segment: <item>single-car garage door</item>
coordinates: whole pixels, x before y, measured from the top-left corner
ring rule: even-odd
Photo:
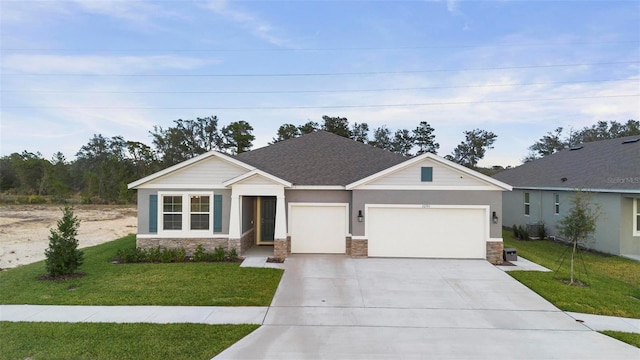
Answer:
[[[367,212],[367,226],[366,233],[368,240],[368,256],[373,257],[414,257],[437,258],[486,258],[486,243],[488,235],[488,216],[486,207],[441,207],[370,205]]]
[[[289,203],[289,212],[288,216],[289,224],[288,228],[291,239],[291,253],[325,253],[344,254],[346,247],[345,241],[348,230],[347,222],[348,210],[348,204],[323,204]]]

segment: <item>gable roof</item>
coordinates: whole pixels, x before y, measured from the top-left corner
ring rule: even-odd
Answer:
[[[143,178],[128,184],[128,188],[131,189],[135,188],[145,183],[155,180],[178,170],[182,169],[209,158],[216,157],[233,164],[245,169],[248,171],[255,170],[255,167],[249,165],[237,160],[230,156],[213,150],[197,156],[162,170],[147,176]]]
[[[631,140],[640,139],[640,136],[630,136],[621,138],[585,143],[570,149],[566,149],[538,160],[531,161],[515,168],[504,171],[492,176],[496,179],[510,184],[515,188],[546,189],[552,190],[577,189],[604,192],[619,192],[640,193],[640,140],[633,142]]]
[[[359,180],[346,186],[346,189],[349,190],[376,180],[405,168],[409,167],[426,159],[430,159],[447,167],[455,170],[459,173],[465,174],[482,182],[490,186],[495,186],[497,189],[511,191],[512,187],[505,183],[492,178],[446,159],[431,153],[424,153],[401,163]]]
[[[279,142],[269,146],[236,155],[236,159],[296,185],[337,185],[344,186],[407,160],[404,156],[368,145],[324,131],[318,131],[298,137]]]

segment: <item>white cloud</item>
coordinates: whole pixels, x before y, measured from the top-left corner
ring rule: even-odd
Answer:
[[[205,8],[217,14],[226,18],[251,32],[255,36],[266,41],[271,44],[279,46],[289,45],[290,41],[276,34],[276,30],[273,25],[258,16],[247,11],[231,7],[226,0],[212,0],[203,5]]]

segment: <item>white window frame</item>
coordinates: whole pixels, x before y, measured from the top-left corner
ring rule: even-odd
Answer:
[[[636,237],[640,237],[640,230],[638,229],[640,221],[640,198],[635,198],[633,202],[633,221],[632,236]]]
[[[528,192],[524,192],[523,196],[524,204],[524,215],[526,216],[530,216],[530,202],[531,194]],[[529,198],[527,202],[527,197]]]
[[[208,192],[197,191],[191,192],[184,192],[168,191],[166,192],[158,192],[158,235],[167,235],[179,237],[209,237],[213,235],[213,225],[214,213],[213,204],[214,192]],[[165,230],[163,221],[164,207],[164,196],[178,196],[182,197],[182,230]],[[191,205],[190,201],[192,196],[209,196],[209,230],[191,230]]]
[[[555,215],[559,215],[560,213],[560,194],[558,193],[554,193],[554,213]]]

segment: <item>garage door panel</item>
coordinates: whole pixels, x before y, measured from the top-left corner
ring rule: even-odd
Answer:
[[[346,249],[345,240],[347,229],[347,205],[325,206],[305,206],[295,205],[290,207],[289,222],[289,233],[291,237],[291,249],[292,253],[331,253],[344,254]]]
[[[472,208],[414,208],[392,207],[373,207],[368,209],[368,226],[367,231],[369,256],[376,257],[420,257],[443,258],[485,258],[486,251],[487,217],[484,209]]]

